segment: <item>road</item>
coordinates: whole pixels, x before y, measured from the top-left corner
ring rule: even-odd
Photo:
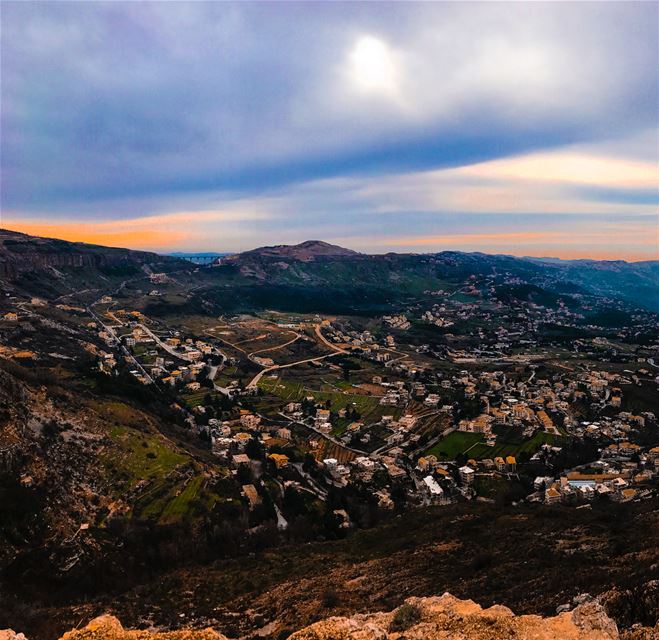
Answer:
[[[157,345],[171,355],[185,361],[190,362],[194,362],[194,359],[189,356],[188,354],[179,352],[169,345],[164,342],[146,326],[140,323],[136,325],[140,328],[155,341]]]
[[[347,353],[345,350],[338,347],[334,344],[328,341],[322,333],[321,330],[321,324],[315,324],[315,333],[322,343],[329,348],[337,353],[343,353],[343,354]]]
[[[276,370],[288,368],[302,364],[321,361],[334,356],[339,355],[339,351],[334,353],[328,354],[321,356],[306,359],[286,364],[278,365],[274,365],[263,370],[256,374],[247,386],[246,389],[255,388],[263,375]]]
[[[126,360],[137,367],[147,381],[151,384],[161,393],[163,392],[155,383],[154,379],[150,375],[144,368],[120,341],[113,327],[107,324],[93,311],[92,306],[98,302],[97,301],[86,307],[87,311],[104,329],[113,339],[119,346]]]
[[[313,493],[323,500],[326,500],[328,494],[327,490],[320,486],[317,482],[309,473],[304,470],[302,463],[293,463],[293,466],[297,469],[300,474],[309,484]]]

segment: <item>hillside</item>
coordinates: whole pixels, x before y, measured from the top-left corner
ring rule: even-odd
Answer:
[[[628,263],[623,261],[566,261],[447,251],[431,254],[386,254],[368,255],[315,241],[309,241],[298,245],[259,248],[223,259],[215,272],[218,281],[235,280],[238,275],[244,284],[260,285],[258,292],[245,289],[246,298],[253,298],[253,305],[273,306],[273,300],[289,297],[303,310],[325,310],[323,304],[330,293],[334,304],[341,304],[348,311],[350,306],[361,311],[369,307],[384,309],[392,298],[417,294],[426,290],[447,289],[451,291],[462,288],[469,278],[480,280],[483,285],[505,288],[511,281],[535,287],[537,303],[554,305],[560,295],[583,294],[619,300],[654,310],[659,310],[659,262]],[[266,285],[278,291],[268,296],[263,290]],[[526,292],[521,299],[531,299]]]
[[[144,544],[141,563],[126,536],[127,548],[92,573],[104,576],[104,588],[93,594],[90,584],[77,584],[78,576],[47,577],[42,567],[39,578],[20,585],[13,581],[13,596],[0,614],[0,625],[22,630],[31,638],[46,640],[107,611],[118,616],[128,628],[142,628],[157,625],[170,629],[214,627],[229,637],[251,636],[265,627],[271,631],[265,637],[280,638],[324,618],[395,608],[411,597],[428,597],[450,591],[458,597],[474,599],[486,607],[503,602],[517,613],[553,615],[557,608],[583,593],[600,596],[608,613],[623,630],[637,623],[651,626],[656,621],[659,603],[657,588],[657,550],[654,541],[658,523],[655,503],[621,505],[613,510],[598,504],[591,510],[518,506],[501,509],[482,504],[469,504],[412,511],[374,529],[358,532],[344,540],[271,547],[255,554],[200,563],[188,562],[185,567],[155,569],[156,549]],[[32,603],[29,610],[20,605],[26,598]]]
[[[0,276],[16,292],[50,298],[78,291],[95,290],[154,272],[188,272],[187,288],[200,289],[206,302],[219,305],[217,311],[228,312],[264,308],[304,311],[384,312],[397,302],[426,291],[441,289],[459,293],[474,279],[483,287],[494,287],[493,293],[510,297],[509,282],[521,283],[532,288],[512,290],[521,299],[554,306],[560,296],[587,295],[623,301],[652,310],[659,310],[659,262],[594,261],[590,260],[566,261],[447,251],[433,254],[364,254],[320,241],[308,241],[295,245],[268,246],[220,258],[219,265],[202,268],[195,277],[190,276],[194,266],[179,257],[30,236],[0,229]]]
[[[13,284],[15,288],[29,294],[47,297],[82,289],[110,284],[116,280],[146,273],[189,269],[190,265],[183,260],[150,252],[136,251],[32,236],[7,230],[0,229],[0,279]]]

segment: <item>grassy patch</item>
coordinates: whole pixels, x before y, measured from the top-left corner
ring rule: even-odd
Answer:
[[[116,426],[109,431],[109,436],[118,447],[118,451],[114,451],[110,454],[105,454],[104,461],[126,476],[129,485],[133,486],[141,480],[162,478],[179,466],[191,461],[189,457],[174,450],[165,440],[148,434],[144,434],[128,427]]]
[[[424,455],[434,455],[439,459],[445,459],[450,460],[454,459],[460,454],[469,450],[469,456],[472,456],[474,449],[479,446],[487,446],[481,444],[483,440],[482,434],[469,433],[458,431],[454,431],[440,441],[424,453]]]
[[[200,494],[204,478],[201,476],[195,476],[187,482],[182,490],[167,503],[161,514],[160,521],[164,523],[174,522],[179,520],[192,510],[192,503]]]
[[[269,378],[262,378],[259,382],[259,387],[271,394],[278,396],[287,401],[298,401],[307,396],[313,396],[316,402],[324,403],[329,400],[331,404],[331,409],[336,412],[347,405],[356,408],[362,420],[367,419],[373,421],[378,420],[383,413],[395,413],[391,408],[384,408],[379,405],[379,398],[360,394],[350,394],[334,391],[311,390],[302,383],[280,378],[275,379]]]
[[[512,456],[518,456],[522,453],[525,452],[531,455],[537,451],[543,444],[559,444],[561,440],[560,437],[544,432],[537,432],[534,436],[522,442],[507,441],[503,439],[499,438],[494,446],[490,447],[484,444],[479,444],[469,451],[469,456],[476,459]]]
[[[129,427],[117,426],[111,428],[108,434],[115,446],[100,455],[100,461],[117,496],[124,499],[132,493],[133,517],[156,520],[169,509],[168,522],[176,521],[196,495],[195,484],[190,490],[179,480],[180,476],[179,472],[191,462],[189,456],[178,452],[163,438],[154,435],[142,433]]]

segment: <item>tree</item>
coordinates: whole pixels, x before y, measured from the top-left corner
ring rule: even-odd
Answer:
[[[247,443],[245,447],[245,453],[252,459],[263,460],[265,456],[265,451],[262,443],[257,437],[252,437]]]

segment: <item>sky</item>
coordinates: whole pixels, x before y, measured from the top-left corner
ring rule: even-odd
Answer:
[[[231,251],[317,239],[372,253],[456,250],[557,257],[640,260],[659,259],[659,2],[623,2],[401,2],[15,2],[3,0],[1,11],[1,226],[30,234],[156,251]]]

